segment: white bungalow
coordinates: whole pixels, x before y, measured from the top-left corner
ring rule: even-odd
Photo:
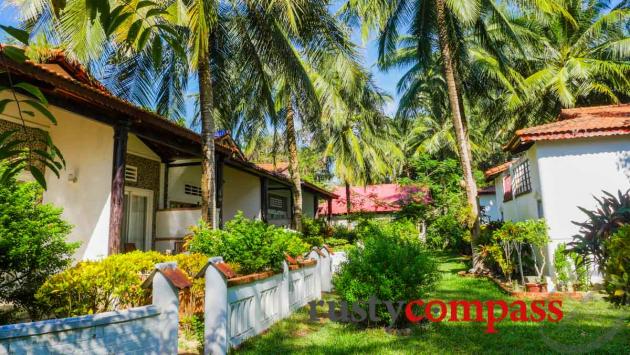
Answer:
[[[550,261],[558,243],[569,242],[579,229],[572,221],[585,221],[586,217],[578,208],[594,209],[597,203],[592,196],[602,196],[602,191],[613,193],[630,190],[630,103],[621,105],[565,109],[561,111],[558,121],[517,131],[505,149],[514,155],[514,159],[485,172],[486,180],[493,181],[496,191],[496,208],[501,220],[521,221],[528,219],[545,218],[548,224],[551,241],[546,250],[547,260]],[[546,265],[552,267],[553,263],[548,261]]]
[[[67,166],[58,179],[49,169],[45,174],[48,185],[42,200],[64,208],[63,217],[74,226],[68,240],[82,242],[74,258],[93,259],[128,250],[179,251],[190,226],[197,223],[200,217],[201,138],[198,134],[151,112],[137,107],[114,96],[97,81],[90,77],[81,66],[66,59],[62,53],[56,53],[42,65],[31,62],[19,63],[4,59],[14,82],[28,82],[39,87],[50,103],[49,108],[59,123],[55,126],[43,117],[24,115],[26,129],[19,132],[20,138],[33,141],[47,131],[64,156]],[[217,179],[217,212],[219,225],[230,219],[241,209],[247,217],[261,219],[269,223],[288,226],[292,215],[291,182],[286,176],[266,170],[247,161],[227,132],[219,132],[215,138]],[[306,182],[302,184],[305,216],[316,216],[318,201],[332,199],[336,195]],[[0,116],[0,132],[21,127],[22,121],[14,104],[9,104]],[[1,72],[0,79],[4,85],[8,81],[7,72]]]

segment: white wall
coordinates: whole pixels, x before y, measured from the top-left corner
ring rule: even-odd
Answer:
[[[53,204],[64,208],[63,217],[75,227],[69,237],[69,241],[80,241],[82,243],[74,257],[80,259],[93,259],[106,256],[108,252],[109,224],[110,220],[110,201],[113,155],[113,128],[104,124],[93,121],[61,109],[52,109],[58,121],[58,125],[50,128],[51,139],[60,149],[66,161],[66,171],[62,172],[60,180],[47,168],[46,177],[48,188],[44,195],[44,202]],[[68,174],[74,174],[77,178],[76,182],[68,181]]]
[[[541,198],[541,192],[539,174],[539,169],[537,161],[536,146],[533,146],[514,162],[510,168],[510,172],[521,162],[525,160],[529,160],[529,167],[531,186],[531,192],[526,193],[518,196],[514,196],[512,200],[503,202],[503,192],[502,180],[505,173],[496,178],[497,203],[499,218],[502,214],[504,220],[517,221],[521,221],[529,219],[537,219],[541,217],[538,213],[538,202]],[[512,177],[515,175],[512,173]]]
[[[314,201],[315,197],[313,193],[302,189],[302,204],[303,216],[310,218],[314,218],[315,216]]]
[[[539,161],[544,213],[550,229],[550,236],[555,242],[569,241],[573,235],[577,234],[579,228],[570,221],[586,221],[586,215],[579,210],[578,206],[588,209],[595,209],[596,203],[592,196],[602,196],[602,190],[616,194],[618,190],[624,192],[630,189],[630,136],[605,137],[539,142],[537,155]]]
[[[223,221],[228,221],[233,218],[237,211],[241,210],[247,217],[252,219],[256,218],[261,219],[261,188],[260,179],[258,176],[241,171],[228,166],[224,166],[223,203]]]
[[[201,183],[201,166],[185,166],[183,167],[173,167],[169,168],[168,189],[168,200],[186,203],[197,204],[201,205],[201,197],[192,195],[185,194],[185,185],[187,184],[200,187]],[[171,206],[164,206],[164,208],[168,208]],[[180,164],[180,161],[176,162]]]
[[[38,113],[33,117],[26,116],[28,126],[49,131],[54,144],[59,148],[66,161],[66,169],[60,172],[60,179],[47,168],[45,175],[48,187],[43,196],[43,203],[51,203],[64,209],[63,218],[74,226],[68,238],[69,242],[80,241],[81,245],[73,257],[77,259],[93,259],[107,255],[109,231],[110,199],[113,151],[113,128],[55,106],[50,105],[49,109],[58,121],[58,125],[53,125]],[[2,118],[8,121],[20,123],[16,114],[15,105],[9,104]],[[73,173],[77,178],[77,182],[71,182],[67,177]]]
[[[143,142],[134,134],[130,133],[128,136],[127,152],[144,158],[157,161],[161,161],[160,157],[154,152]]]

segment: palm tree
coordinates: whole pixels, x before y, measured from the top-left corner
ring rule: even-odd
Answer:
[[[511,23],[498,3],[486,0],[480,0],[464,2],[450,2],[439,0],[415,2],[408,0],[400,0],[392,2],[386,2],[370,0],[349,0],[340,10],[350,21],[360,17],[365,34],[371,28],[379,29],[379,55],[381,62],[386,62],[388,56],[395,52],[399,37],[399,28],[410,25],[409,34],[418,41],[415,53],[419,65],[426,67],[431,61],[434,46],[439,49],[442,72],[446,87],[457,151],[462,168],[468,203],[470,207],[473,257],[473,269],[478,270],[481,266],[475,247],[479,231],[477,187],[473,174],[471,149],[469,141],[468,124],[465,113],[461,64],[467,55],[464,37],[467,30],[474,29],[475,33],[488,48],[492,49],[488,24],[484,19],[491,17],[495,19],[493,25],[507,35],[516,37]],[[548,12],[562,10],[558,4],[551,0],[535,2],[538,7]]]
[[[618,103],[623,99],[628,99],[630,90],[630,43],[626,26],[630,20],[630,10],[627,4],[620,3],[617,8],[607,11],[608,2],[604,1],[585,2],[573,0],[565,2],[566,10],[575,21],[569,21],[565,16],[549,14],[543,22],[528,13],[521,18],[532,27],[537,50],[516,62],[520,68],[531,68],[525,71],[523,100],[513,105],[510,126],[515,130],[524,126],[546,123],[556,118],[560,109],[583,105]]]

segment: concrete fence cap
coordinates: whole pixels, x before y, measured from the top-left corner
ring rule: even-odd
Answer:
[[[142,288],[148,288],[152,287],[154,277],[158,272],[162,274],[168,281],[172,286],[178,289],[184,289],[193,285],[185,273],[177,267],[177,262],[166,262],[164,263],[155,264],[155,268],[147,278],[141,285]]]

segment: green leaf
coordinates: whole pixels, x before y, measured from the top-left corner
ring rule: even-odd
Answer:
[[[17,132],[18,132],[18,129],[14,129],[14,130],[5,131],[1,133],[0,134],[0,146],[2,146],[5,141],[11,136]]]
[[[149,37],[151,33],[151,28],[147,28],[142,32],[138,41],[138,47],[137,45],[138,50],[140,50],[144,49],[145,46],[149,39]]]
[[[136,42],[135,41],[142,25],[142,20],[140,19],[138,20],[137,20],[131,25],[127,35],[127,41],[130,43]]]
[[[155,36],[153,41],[152,50],[152,56],[154,68],[156,71],[161,67],[162,63],[162,56],[163,50],[161,38],[159,36]]]
[[[29,44],[29,33],[26,31],[9,26],[0,25],[0,29],[1,28],[10,35],[24,44],[27,45]]]
[[[29,170],[34,178],[37,182],[43,189],[47,189],[47,187],[44,175],[40,169],[32,165],[29,165]]]
[[[137,3],[136,9],[140,9],[144,7],[151,6],[158,6],[158,4],[152,1],[144,0]]]
[[[34,108],[49,119],[52,123],[56,125],[57,121],[53,114],[45,107],[40,103],[36,101],[32,100],[25,100],[21,101],[24,102],[28,104],[32,107]]]
[[[153,8],[148,11],[147,10],[146,16],[147,18],[163,14],[168,14],[168,12],[162,9],[158,8]]]
[[[3,54],[10,59],[16,62],[21,63],[27,60],[28,59],[23,49],[11,46],[5,46],[2,51]]]
[[[47,100],[43,94],[40,90],[40,89],[35,86],[25,82],[21,82],[19,83],[14,85],[14,87],[22,89],[36,98],[43,104],[48,104]]]

